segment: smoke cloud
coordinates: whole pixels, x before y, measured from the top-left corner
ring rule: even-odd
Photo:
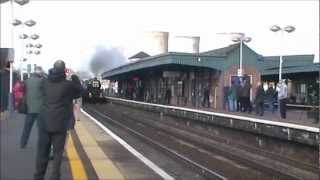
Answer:
[[[108,48],[102,47],[98,47],[97,46],[96,51],[93,55],[89,63],[89,67],[91,72],[95,75],[100,75],[104,72],[112,69],[122,65],[128,62],[128,61],[119,49],[115,48]]]

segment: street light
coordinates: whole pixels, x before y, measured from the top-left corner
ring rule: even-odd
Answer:
[[[280,31],[281,33],[281,34],[281,40],[283,35],[284,32],[290,33],[294,31],[295,29],[295,27],[290,25],[286,26],[287,27],[281,28],[281,27],[277,25],[274,25],[270,27],[270,30],[275,33]],[[280,87],[279,85],[280,88],[282,84],[282,71],[283,57],[282,53],[280,53],[279,60],[279,83]],[[281,112],[280,108],[281,108],[280,104],[280,100],[278,97],[278,106],[279,114],[281,117]],[[281,45],[282,44],[282,40],[281,41]]]
[[[232,37],[232,41],[237,43],[240,42],[240,65],[238,73],[238,76],[242,76],[243,74],[242,59],[243,59],[242,55],[243,49],[243,42],[246,42],[247,43],[251,41],[253,39],[250,37],[246,37],[244,33],[238,33],[238,36],[236,36]]]
[[[10,89],[9,90],[9,94],[8,101],[9,101],[8,105],[8,109],[11,115],[11,112],[13,112],[13,96],[12,92],[13,82],[13,62],[15,61],[10,61],[10,74],[9,85]],[[11,17],[12,25],[15,26],[21,24],[22,22],[18,20],[14,19],[14,11],[13,0],[10,1],[11,13]],[[31,0],[14,0],[14,2],[22,6],[28,3]],[[11,31],[11,43],[13,50],[14,48],[14,44],[13,40],[14,34],[14,29],[12,26]]]
[[[12,23],[13,26],[17,26],[23,23],[19,20],[18,19],[14,19]]]
[[[36,50],[32,52],[36,55],[39,55],[40,53],[40,51],[38,50]]]
[[[30,38],[34,40],[38,39],[40,36],[36,34],[33,34],[33,36],[32,34]]]
[[[31,19],[27,21],[25,23],[23,23],[29,27],[31,27],[35,25],[37,23],[33,20]]]
[[[36,21],[35,21],[31,19],[23,23],[18,19],[14,19],[12,23],[13,26],[24,26],[31,27],[35,25],[36,25]],[[19,38],[24,40],[28,38],[35,40],[39,38],[40,36],[36,34],[31,35],[21,34],[19,37]],[[20,64],[20,77],[22,81],[23,79],[23,73],[22,71],[23,67],[23,63],[26,61],[21,61]],[[26,48],[32,48],[34,47],[39,48],[34,45],[30,43],[27,44],[23,46]],[[30,50],[25,52],[28,54],[32,54],[39,55],[40,53],[40,51],[36,53]]]
[[[27,39],[28,37],[28,35],[24,34],[22,34],[18,37],[21,39]]]
[[[290,25],[286,26],[287,27],[281,28],[281,27],[277,25],[274,25],[270,27],[270,30],[273,32],[279,32],[280,30],[282,36],[283,34],[283,32],[291,33],[291,32],[295,31],[295,27]],[[282,78],[282,70],[283,58],[282,53],[280,53],[279,60],[279,83],[281,82]]]
[[[42,44],[37,44],[35,45],[34,46],[34,47],[39,48],[43,47],[42,46]]]

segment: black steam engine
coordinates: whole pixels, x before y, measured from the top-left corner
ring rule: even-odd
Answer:
[[[90,79],[86,81],[85,82],[85,92],[83,96],[84,103],[104,103],[105,101],[105,99],[102,94],[101,83],[97,78],[93,78],[95,79]]]

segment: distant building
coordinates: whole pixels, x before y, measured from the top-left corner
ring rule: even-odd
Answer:
[[[140,52],[136,54],[131,57],[129,57],[129,60],[134,61],[138,60],[143,58],[150,57],[150,55],[142,51],[140,51]]]
[[[111,80],[111,82],[118,82],[118,96],[156,103],[164,103],[164,99],[167,89],[171,91],[172,96],[170,104],[182,106],[200,107],[203,101],[204,91],[205,87],[209,86],[210,100],[210,107],[217,108],[222,108],[223,96],[223,87],[230,85],[232,80],[238,80],[238,77],[240,48],[239,44],[233,44],[226,47],[200,53],[190,53],[170,52],[153,56],[144,57],[139,60],[116,68],[103,73],[101,78]],[[306,104],[310,102],[308,95],[311,91],[316,90],[319,96],[319,90],[311,87],[316,87],[319,76],[319,63],[313,63],[314,55],[297,55],[293,56],[283,56],[283,78],[289,80],[290,98],[291,103]],[[279,57],[272,56],[272,57],[260,55],[244,44],[243,47],[243,74],[247,76],[252,84],[251,100],[256,91],[255,87],[259,81],[275,85],[278,81],[279,69]]]

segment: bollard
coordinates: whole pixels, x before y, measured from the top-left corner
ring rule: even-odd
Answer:
[[[163,120],[163,112],[160,112],[160,120]]]

